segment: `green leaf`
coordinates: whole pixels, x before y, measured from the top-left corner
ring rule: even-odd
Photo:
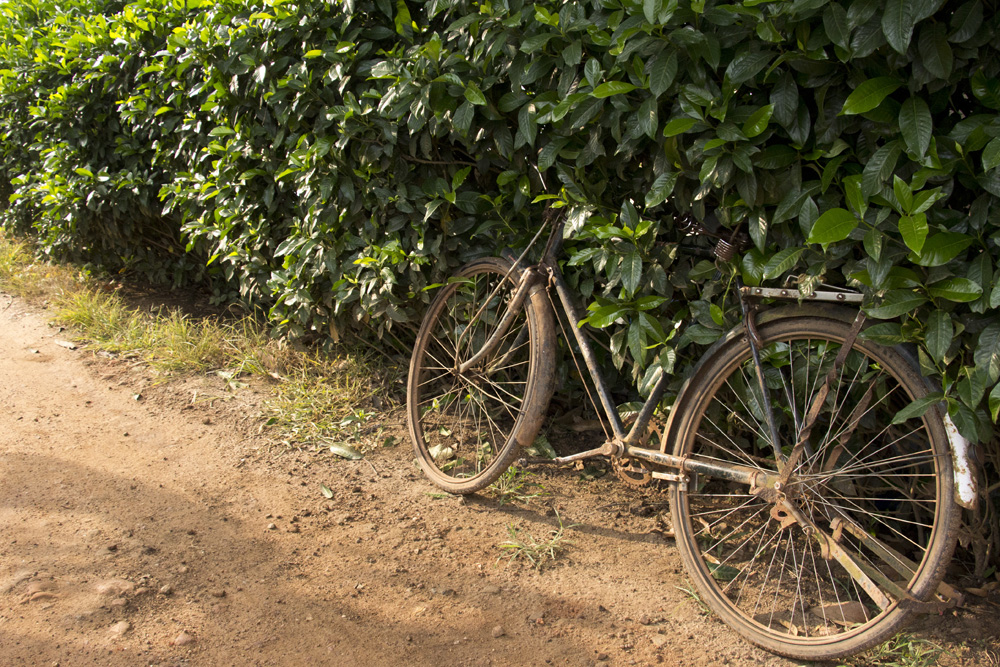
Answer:
[[[956,302],[970,302],[976,300],[982,293],[982,287],[968,278],[954,277],[933,283],[927,287],[927,291],[932,297],[945,299]]]
[[[926,241],[919,256],[911,254],[909,259],[920,266],[931,267],[943,265],[956,257],[970,245],[975,240],[965,234],[950,232],[943,232],[929,237]]]
[[[476,84],[472,82],[468,82],[465,87],[464,94],[465,99],[469,101],[471,104],[479,106],[486,105],[487,101],[483,93]]]
[[[652,186],[645,196],[645,206],[649,208],[653,207],[667,200],[672,193],[678,178],[678,173],[668,172],[657,177]]]
[[[838,3],[832,3],[828,5],[823,14],[823,24],[827,35],[832,42],[843,49],[848,49],[850,45],[850,27],[846,10],[842,4]]]
[[[885,240],[885,235],[876,228],[873,227],[866,232],[863,241],[863,245],[868,256],[877,261],[880,259]]]
[[[396,5],[396,14],[394,20],[395,30],[399,35],[408,39],[413,39],[413,24],[411,16],[407,6],[403,0],[397,0]]]
[[[620,319],[627,313],[627,308],[616,304],[606,306],[602,306],[595,309],[592,314],[580,322],[581,325],[585,323],[596,328],[606,328]]]
[[[922,417],[930,408],[943,400],[943,395],[939,392],[932,392],[926,396],[912,402],[905,407],[898,411],[891,422],[893,426],[904,422],[910,419]]]
[[[844,190],[847,201],[856,215],[863,217],[868,208],[868,200],[864,194],[862,186],[863,180],[862,175],[852,175],[843,179]]]
[[[894,77],[880,77],[866,80],[853,90],[845,101],[840,113],[842,115],[850,115],[861,114],[872,110],[879,106],[886,97],[902,86],[902,82]]]
[[[987,77],[981,69],[972,76],[971,81],[973,94],[985,105],[992,109],[1000,109],[1000,82],[996,79]]]
[[[916,20],[913,0],[888,0],[883,11],[881,25],[887,41],[897,52],[905,54],[909,46],[912,37],[912,33]]]
[[[806,248],[785,248],[774,255],[765,265],[763,278],[768,279],[773,279],[783,274],[792,268],[797,262]]]
[[[866,308],[865,312],[871,317],[878,319],[893,319],[913,311],[921,305],[927,302],[927,298],[921,294],[908,289],[891,290],[886,293],[882,301],[878,306]]]
[[[657,113],[657,100],[653,97],[649,97],[642,104],[636,116],[639,124],[639,129],[650,138],[653,139],[656,129],[658,116]]]
[[[520,51],[527,54],[533,53],[545,47],[552,37],[554,37],[554,33],[548,32],[543,33],[526,38],[521,44]]]
[[[774,110],[774,104],[769,104],[762,107],[753,113],[743,125],[743,134],[749,138],[754,138],[764,132],[768,125]]]
[[[726,71],[726,76],[730,83],[737,85],[752,79],[774,59],[774,53],[767,51],[758,51],[754,52],[744,52],[737,55],[730,63]]]
[[[913,194],[909,185],[898,176],[893,176],[893,191],[900,206],[900,213],[908,213],[912,212],[913,206]]]
[[[591,95],[596,98],[605,98],[621,94],[625,94],[634,90],[636,86],[630,83],[621,81],[610,81],[601,84],[595,88]]]
[[[924,26],[921,31],[918,44],[918,52],[924,66],[931,74],[940,79],[947,79],[951,76],[954,59],[951,47],[947,38],[945,25],[941,23],[929,23]]]
[[[878,149],[868,160],[864,168],[861,186],[862,192],[866,197],[870,197],[880,191],[885,181],[892,175],[901,154],[902,150],[898,141],[893,141]]]
[[[982,2],[978,0],[967,2],[959,7],[954,13],[950,25],[952,32],[949,36],[949,41],[960,44],[972,38],[981,28],[984,16]]]
[[[1000,138],[993,138],[984,149],[982,155],[983,167],[984,171],[988,171],[997,167],[1000,163]]]
[[[334,497],[334,492],[330,488],[323,484],[321,484],[321,492],[326,498],[331,499]]]
[[[921,158],[926,154],[930,144],[933,130],[933,121],[927,104],[921,97],[912,97],[901,105],[898,122],[907,149]]]
[[[672,50],[668,52],[662,50],[648,62],[649,86],[650,91],[654,97],[659,97],[666,92],[673,83],[677,74],[678,68],[677,52]]]
[[[995,382],[1000,376],[1000,323],[994,322],[986,327],[980,334],[977,347],[974,353],[974,361],[977,367],[987,373],[989,383]]]
[[[323,55],[324,51],[320,49],[314,49],[307,51],[304,55],[304,57],[309,59],[319,57]]]
[[[899,221],[898,226],[905,244],[915,253],[919,255],[924,246],[929,230],[926,218],[926,214],[921,213],[910,216],[902,216]]]
[[[453,123],[455,128],[462,134],[467,134],[471,125],[474,114],[473,106],[469,101],[464,101],[455,112]]]
[[[941,363],[951,344],[954,336],[954,327],[950,315],[941,310],[933,310],[928,318],[925,330],[925,346],[929,354],[936,362]]]
[[[621,268],[622,282],[624,288],[629,296],[633,295],[641,280],[642,272],[642,260],[639,252],[636,248],[632,247],[623,256]]]
[[[364,456],[358,449],[344,442],[334,442],[329,446],[329,450],[336,455],[349,460],[361,460]]]
[[[755,248],[744,254],[741,264],[741,271],[744,284],[751,286],[756,286],[760,285],[763,279],[766,265],[766,260],[763,254]]]
[[[663,133],[664,137],[672,137],[686,132],[700,122],[698,119],[692,118],[677,118],[668,122],[665,127]]]
[[[882,322],[865,328],[861,335],[865,340],[869,340],[887,346],[892,346],[907,342],[907,338],[902,333],[902,326],[897,322]]]
[[[841,208],[833,208],[822,214],[816,221],[808,237],[808,243],[817,243],[825,245],[846,239],[858,224],[857,217],[848,210]]]
[[[998,414],[1000,414],[1000,384],[997,384],[991,392],[988,400],[989,408],[993,422],[996,423],[998,419]]]

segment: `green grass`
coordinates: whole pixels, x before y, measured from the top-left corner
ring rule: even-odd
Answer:
[[[853,667],[931,667],[937,664],[946,649],[928,640],[918,638],[908,633],[904,632],[874,648],[849,659],[843,665]]]
[[[518,528],[511,523],[508,527],[509,539],[498,545],[503,552],[499,558],[498,562],[505,557],[512,561],[524,559],[530,563],[533,568],[540,571],[547,564],[556,560],[572,543],[565,535],[566,528],[571,528],[578,524],[565,526],[557,511],[556,514],[558,527],[550,531],[547,537],[539,539],[529,533]]]
[[[37,261],[28,243],[9,238],[0,230],[0,289],[14,295],[30,299],[40,299],[57,300],[66,294],[80,288],[87,278],[86,272],[64,265],[55,265]]]
[[[345,442],[359,446],[381,430],[371,425],[377,409],[392,405],[387,386],[401,374],[399,367],[377,362],[368,356],[347,351],[335,357],[297,348],[269,336],[265,326],[253,318],[194,317],[177,310],[144,311],[131,305],[113,289],[72,266],[37,263],[29,244],[0,235],[0,290],[32,300],[42,299],[53,306],[56,321],[72,328],[75,337],[91,348],[142,361],[161,376],[214,373],[226,381],[228,390],[242,387],[241,377],[260,376],[278,381],[272,398],[265,401],[263,420],[277,439],[297,448],[326,449],[319,446]]]
[[[306,446],[315,448],[336,443],[345,443],[369,449],[379,438],[380,429],[371,424],[377,410],[391,403],[383,378],[398,375],[399,370],[384,366],[378,369],[375,360],[356,355],[335,357],[313,354],[301,357],[302,363],[277,388],[274,395],[265,405],[266,424],[277,430],[289,445]]]
[[[486,490],[501,506],[511,502],[526,502],[545,494],[544,487],[533,479],[535,475],[528,471],[520,469],[515,466],[511,466],[492,484]]]

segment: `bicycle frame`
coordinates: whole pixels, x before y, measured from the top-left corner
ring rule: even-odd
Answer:
[[[555,291],[595,387],[604,415],[611,427],[612,437],[597,448],[546,461],[558,465],[598,456],[636,458],[679,471],[679,474],[653,471],[653,477],[670,481],[685,481],[685,473],[694,474],[701,473],[748,485],[753,488],[773,487],[787,477],[790,458],[793,464],[806,440],[797,443],[790,457],[783,456],[773,418],[768,418],[776,460],[780,469],[786,470],[783,475],[771,475],[749,468],[691,460],[639,446],[655,411],[673,376],[664,373],[655,384],[627,433],[613,401],[591,345],[580,324],[569,288],[556,261],[562,247],[564,222],[560,219],[550,224],[552,228],[540,261],[533,266],[522,267],[523,260],[540,237],[538,232],[527,247],[513,263],[512,273],[519,272],[520,276],[507,276],[517,280],[518,287],[494,333],[477,354],[459,366],[458,371],[464,372],[491,354],[505,334],[532,287],[542,282]],[[759,339],[754,321],[756,309],[755,299],[769,298],[793,301],[803,298],[799,290],[759,288],[747,288],[737,279],[738,293],[756,365],[759,369]],[[861,304],[862,294],[818,291],[809,296],[809,300]],[[765,410],[770,415],[771,407],[765,390]],[[857,330],[864,317],[859,315]],[[758,379],[763,383],[763,375],[758,372]]]

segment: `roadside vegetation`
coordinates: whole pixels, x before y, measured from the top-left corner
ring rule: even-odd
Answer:
[[[29,244],[0,233],[0,290],[44,305],[56,323],[71,327],[74,335],[90,349],[143,362],[157,375],[213,374],[223,379],[230,390],[236,390],[250,377],[266,378],[274,384],[273,394],[265,403],[261,419],[275,439],[290,447],[343,456],[361,455],[363,448],[377,441],[369,436],[376,431],[369,422],[383,409],[394,405],[387,383],[376,378],[397,377],[400,371],[380,358],[368,357],[340,345],[340,353],[328,353],[292,345],[269,334],[269,328],[255,317],[192,316],[177,309],[158,308],[147,312],[131,304],[115,290],[116,281],[98,279],[72,265],[38,260]]]

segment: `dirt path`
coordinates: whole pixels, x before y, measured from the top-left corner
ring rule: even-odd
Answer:
[[[142,368],[59,345],[66,337],[16,299],[0,297],[0,385],[0,665],[430,665],[574,664],[794,665],[751,647],[703,612],[689,594],[676,550],[663,532],[661,495],[625,489],[608,478],[582,483],[571,470],[539,475],[551,495],[524,505],[499,505],[489,498],[441,498],[415,469],[398,414],[386,422],[402,445],[378,450],[363,461],[316,461],[305,454],[265,452],[255,435],[256,404],[267,388],[244,388],[234,398],[210,379],[154,384]],[[496,562],[509,525],[541,537],[555,526],[561,515],[572,543],[565,556],[540,574],[526,565]],[[928,624],[957,647],[966,638],[982,643],[972,665],[995,644],[998,626],[985,608]],[[322,483],[334,492],[330,501],[319,492]]]

